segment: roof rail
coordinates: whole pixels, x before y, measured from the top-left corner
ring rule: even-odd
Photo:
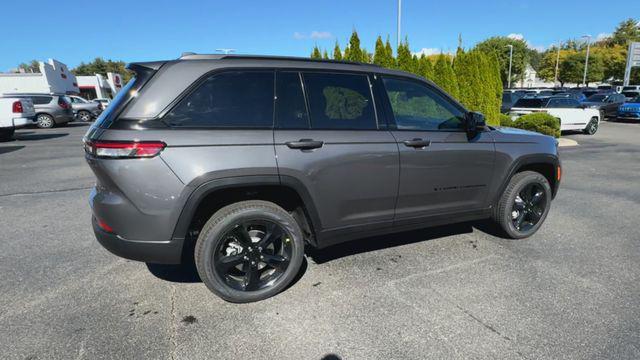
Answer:
[[[239,59],[250,60],[278,60],[295,61],[308,62],[331,63],[341,64],[362,65],[379,66],[375,64],[363,63],[350,61],[326,59],[314,59],[301,57],[285,56],[257,55],[247,55],[213,54],[206,54],[185,53],[178,59],[185,60],[203,60],[207,59],[212,60],[222,60],[220,59],[229,60]]]

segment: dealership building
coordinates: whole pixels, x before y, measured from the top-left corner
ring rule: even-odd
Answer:
[[[107,73],[105,77],[99,74],[88,76],[76,76],[70,72],[66,64],[53,59],[50,59],[46,62],[39,62],[39,72],[30,73],[22,71],[14,73],[0,73],[0,94],[23,93],[61,94],[74,95],[79,95],[89,100],[97,98],[113,98],[123,86],[122,75],[117,73]]]

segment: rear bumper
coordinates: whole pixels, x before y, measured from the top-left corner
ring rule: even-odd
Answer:
[[[14,128],[20,128],[29,125],[35,124],[34,117],[21,117],[19,118],[13,118],[10,123],[7,123],[7,125],[11,125],[12,126],[8,126],[9,128],[13,127]],[[7,127],[7,126],[0,125],[0,127]]]
[[[174,240],[170,241],[157,241],[159,242],[129,240],[112,233],[106,232],[99,227],[95,215],[92,219],[92,224],[95,235],[99,243],[106,249],[112,253],[123,258],[150,263],[169,264],[178,264],[181,262],[182,250],[182,242]]]

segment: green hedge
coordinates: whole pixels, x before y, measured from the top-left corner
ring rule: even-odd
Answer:
[[[532,113],[520,117],[513,121],[510,116],[502,114],[500,116],[500,125],[532,131],[559,138],[560,136],[560,120],[546,113]]]

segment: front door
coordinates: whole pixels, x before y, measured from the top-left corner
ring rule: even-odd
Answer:
[[[276,78],[276,126],[274,138],[279,173],[283,182],[300,182],[309,194],[319,216],[321,232],[348,231],[364,225],[371,227],[389,226],[393,221],[399,174],[398,148],[393,137],[388,131],[379,127],[368,74],[278,71]]]
[[[401,168],[399,192],[396,210],[396,219],[400,224],[403,220],[418,219],[428,216],[441,215],[449,213],[479,210],[487,207],[487,197],[489,186],[492,180],[495,150],[491,131],[480,132],[473,139],[468,139],[463,123],[465,110],[439,90],[423,82],[391,77],[383,77],[383,84],[389,99],[391,112],[395,123],[395,128],[392,133],[399,147]]]

